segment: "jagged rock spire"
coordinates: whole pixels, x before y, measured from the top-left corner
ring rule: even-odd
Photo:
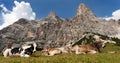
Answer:
[[[81,3],[78,8],[77,11],[77,15],[76,13],[77,16],[82,14],[91,13],[93,13],[91,11],[85,4]]]
[[[81,3],[78,8],[77,11],[76,16],[80,16],[81,15],[87,17],[88,19],[97,20],[97,18],[95,14],[93,14],[91,10],[90,11],[90,7],[89,9],[84,3]]]
[[[49,12],[51,13],[47,16],[51,18],[53,17],[57,17],[56,16],[55,12]]]

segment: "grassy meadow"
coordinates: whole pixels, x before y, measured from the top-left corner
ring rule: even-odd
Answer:
[[[63,54],[52,56],[42,56],[40,51],[38,51],[35,53],[34,53],[32,57],[28,58],[15,57],[11,57],[5,58],[2,56],[0,56],[0,63],[120,63],[120,46],[116,46],[112,44],[108,44],[104,49],[100,49],[102,50],[102,53],[92,54],[87,54],[83,55],[85,54],[77,55],[72,53],[70,54]],[[111,51],[118,51],[115,53],[107,53]]]

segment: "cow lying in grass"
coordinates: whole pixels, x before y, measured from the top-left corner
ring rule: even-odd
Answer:
[[[73,46],[71,50],[73,52],[75,52],[75,54],[81,54],[92,53],[92,54],[96,53],[101,52],[100,49],[101,48],[105,47],[105,44],[102,42],[97,42],[90,44],[78,45]]]
[[[58,48],[46,48],[43,50],[42,51],[42,55],[49,56],[51,56],[64,53],[70,53],[71,51],[71,47],[73,46],[69,45],[66,45],[66,46]]]
[[[22,45],[21,47],[12,47],[6,48],[3,52],[3,56],[6,57],[10,56],[14,56],[27,57],[31,57],[29,56],[33,54],[32,53],[36,51],[37,44],[34,42],[34,43]]]
[[[101,53],[100,48],[104,48],[106,44],[107,43],[111,43],[116,44],[116,42],[107,40],[100,40],[95,42],[94,42],[90,44],[76,45],[72,47],[71,51],[74,52],[76,53],[74,54],[81,54],[92,53],[90,54],[100,53],[100,51]]]
[[[56,48],[47,48],[43,50],[42,51],[42,55],[49,56],[58,55],[56,54],[61,54],[62,52],[60,49]]]

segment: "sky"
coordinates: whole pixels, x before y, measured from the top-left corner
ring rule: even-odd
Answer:
[[[39,19],[46,17],[50,12],[55,12],[57,15],[58,16],[62,18],[73,18],[76,14],[77,9],[80,3],[83,3],[89,7],[95,15],[101,18],[103,18],[107,20],[112,19],[118,20],[120,17],[120,0],[0,0],[0,29],[1,29],[12,24],[17,21],[17,20],[21,18],[25,18],[30,20]]]

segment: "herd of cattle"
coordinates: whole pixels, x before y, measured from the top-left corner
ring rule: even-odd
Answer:
[[[100,53],[100,51],[101,53],[100,48],[104,48],[106,43],[114,43],[115,45],[116,42],[108,40],[103,40],[98,36],[94,36],[95,40],[95,42],[91,42],[90,44],[84,44],[72,46],[74,44],[70,43],[63,47],[55,48],[48,48],[48,47],[43,49],[41,52],[42,52],[42,55],[48,56],[52,56],[58,54],[68,53],[83,54],[92,53],[90,54]],[[5,48],[4,49],[2,52],[3,56],[5,57],[16,56],[25,57],[29,57],[35,52],[37,47],[37,43],[35,42],[26,42],[25,44],[20,46],[21,47],[13,47],[13,46]]]

